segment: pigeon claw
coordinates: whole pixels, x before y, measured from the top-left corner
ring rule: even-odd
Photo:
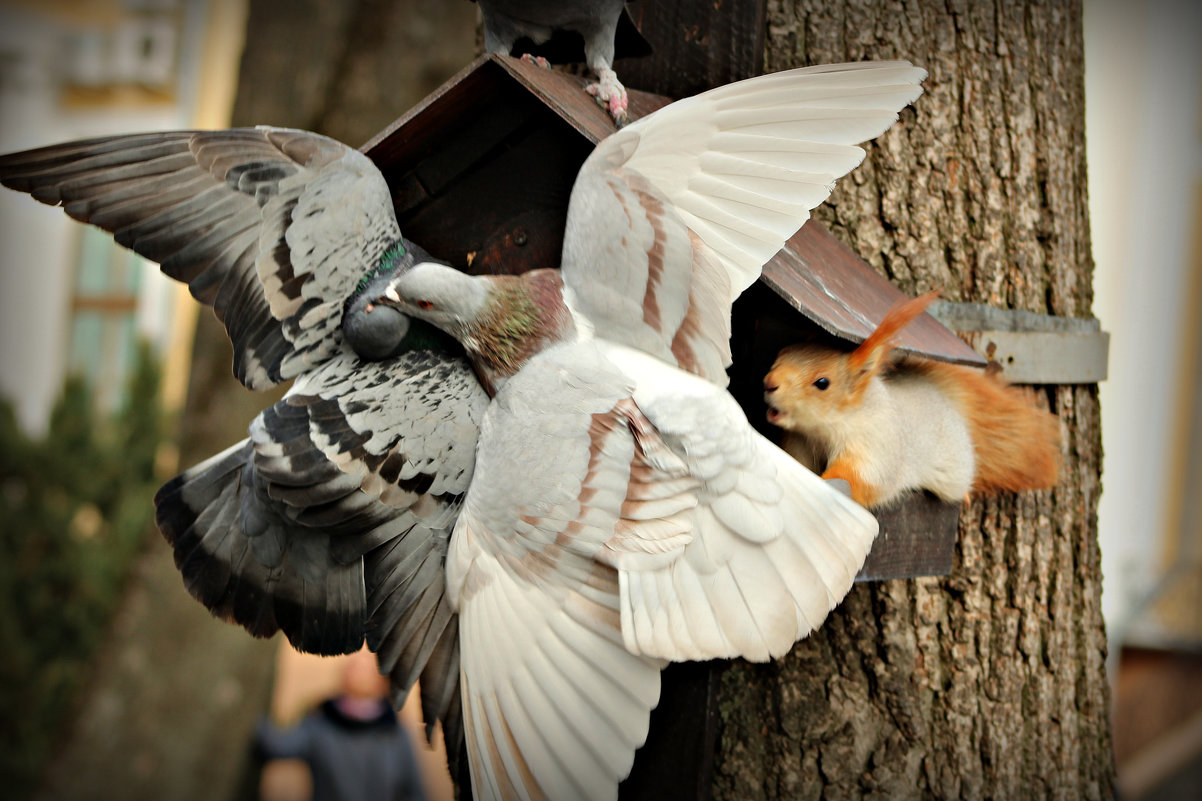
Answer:
[[[529,53],[524,53],[520,56],[520,60],[537,66],[546,69],[550,69],[551,65],[549,61],[545,58],[540,56],[535,56]]]
[[[607,110],[619,128],[628,122],[628,93],[618,79],[615,71],[609,68],[598,69],[598,81],[587,85],[585,89],[601,106]]]

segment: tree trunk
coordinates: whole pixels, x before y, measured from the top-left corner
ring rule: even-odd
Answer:
[[[476,5],[462,0],[431,2],[425,0],[249,0],[248,33],[233,116],[234,125],[268,124],[308,129],[359,147],[467,64],[476,54]]]
[[[1096,386],[1046,387],[1046,399],[1062,421],[1065,463],[1060,483],[1054,490],[973,500],[962,511],[955,567],[947,578],[858,584],[821,629],[780,660],[763,666],[737,662],[722,675],[715,794],[716,799],[1111,798],[1114,792],[1096,516],[1100,482],[1100,426]],[[1081,3],[978,3],[925,0],[891,3],[845,0],[768,0],[765,71],[828,62],[905,57],[929,70],[925,94],[815,215],[881,272],[910,294],[938,288],[944,298],[1077,317],[1091,316],[1092,274],[1086,188]]]

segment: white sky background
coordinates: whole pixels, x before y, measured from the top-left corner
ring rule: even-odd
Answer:
[[[1202,2],[1173,0],[1133,3],[1122,0],[1085,0],[1086,120],[1093,247],[1096,264],[1095,313],[1112,336],[1108,382],[1101,384],[1104,470],[1099,519],[1104,577],[1103,607],[1112,643],[1130,634],[1129,625],[1163,573],[1164,545],[1173,477],[1182,365],[1193,226],[1198,217],[1196,199],[1202,173]]]

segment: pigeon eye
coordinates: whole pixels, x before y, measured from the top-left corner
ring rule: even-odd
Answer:
[[[421,309],[425,310],[429,310],[434,307],[434,303],[428,300],[421,299],[416,301],[416,305]]]
[[[821,377],[813,382],[813,386],[819,390],[824,391],[829,388],[830,382],[828,378],[825,377]]]

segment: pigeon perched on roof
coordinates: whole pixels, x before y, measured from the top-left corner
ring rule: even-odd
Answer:
[[[762,661],[782,654],[819,624],[849,590],[878,530],[873,517],[756,433],[726,389],[731,304],[864,153],[854,144],[880,135],[918,95],[925,72],[904,62],[810,67],[751,79],[674,103],[604,139],[581,168],[572,191],[560,270],[536,270],[517,276],[473,276],[425,262],[395,276],[380,299],[457,337],[494,397],[482,422],[476,470],[453,534],[447,566],[449,594],[460,615],[461,693],[474,797],[613,799],[646,736],[664,662],[739,656]]]
[[[190,592],[216,614],[235,621],[259,637],[281,630],[298,649],[321,654],[354,653],[366,640],[391,678],[398,702],[420,675],[427,724],[441,718],[450,743],[459,741],[457,619],[443,591],[449,534],[472,474],[478,424],[489,401],[455,342],[431,326],[372,302],[395,273],[431,256],[401,236],[385,179],[366,156],[338,142],[309,132],[264,127],[209,132],[189,131],[106,137],[0,156],[0,182],[116,234],[115,241],[152,260],[215,311],[234,345],[234,374],[253,390],[296,379],[286,396],[252,421],[248,438],[168,482],[156,495],[156,517]]]
[[[619,127],[627,121],[628,95],[612,67],[620,34],[634,43],[630,48],[637,54],[645,54],[651,51],[625,11],[626,0],[476,0],[480,6],[484,32],[485,48],[490,53],[513,55],[514,48],[524,39],[537,46],[550,42],[559,32],[576,32],[583,38],[584,61],[597,76],[597,82],[586,85],[586,91],[594,97],[601,106],[607,109]]]

